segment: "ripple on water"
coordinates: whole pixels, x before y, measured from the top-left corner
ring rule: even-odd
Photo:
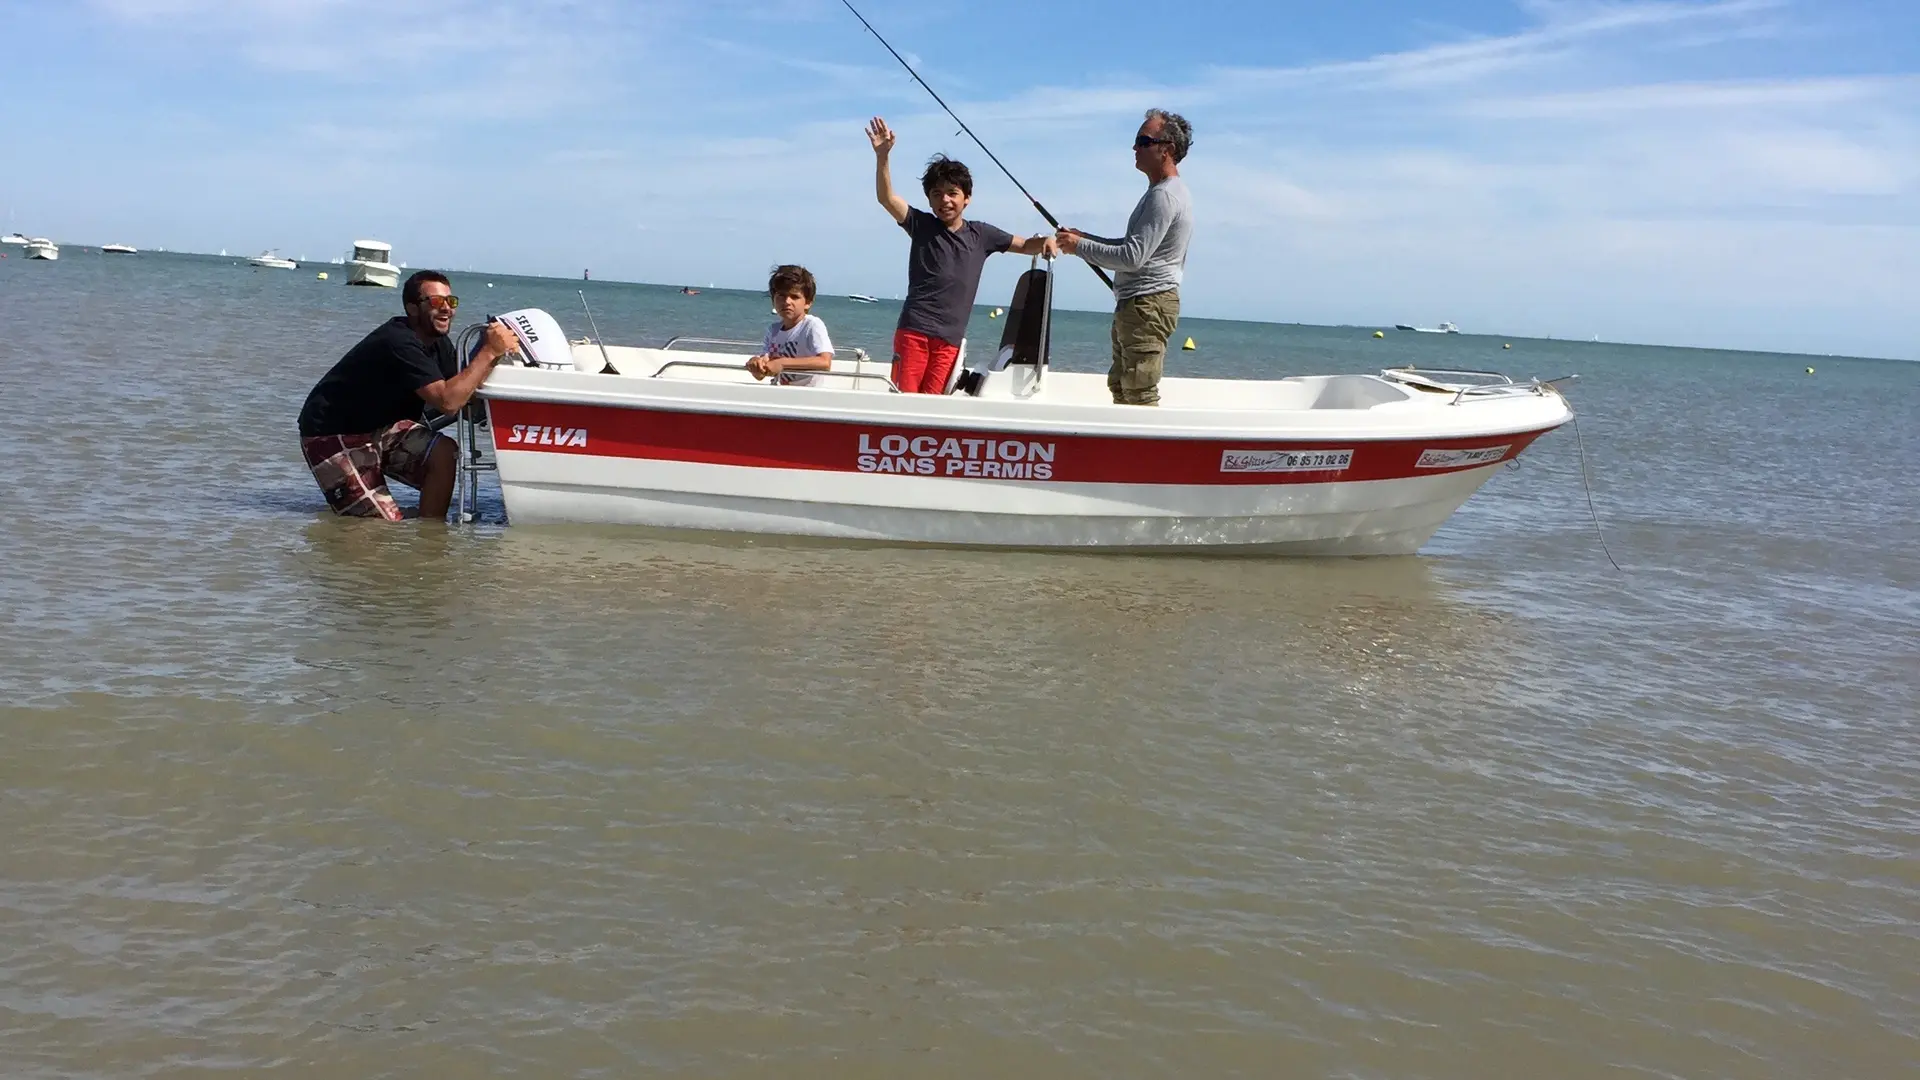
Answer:
[[[1447,525],[1423,559],[1293,562],[946,552],[679,538],[592,529],[392,528],[325,517],[289,439],[290,411],[319,365],[372,323],[379,299],[251,277],[227,291],[158,279],[99,293],[133,299],[50,330],[65,302],[25,285],[7,356],[61,356],[60,378],[9,379],[10,420],[44,458],[0,498],[0,597],[13,631],[1,641],[0,1043],[18,1075],[194,1074],[216,1070],[367,1076],[498,1073],[1244,1075],[1431,1076],[1897,1076],[1920,1062],[1918,798],[1915,492],[1888,477],[1912,437],[1879,368],[1823,365],[1825,405],[1754,358],[1580,349],[1582,422],[1618,576],[1594,546],[1570,439],[1548,438]],[[649,326],[666,316],[609,286],[609,318]],[[552,285],[507,282],[501,300],[549,303]],[[64,417],[113,415],[83,440],[58,435]],[[245,319],[263,296],[286,307],[284,327]],[[1303,328],[1300,348],[1353,354]]]

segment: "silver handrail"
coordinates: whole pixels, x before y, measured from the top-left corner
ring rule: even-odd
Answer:
[[[481,474],[498,470],[497,460],[489,460],[483,456],[479,421],[475,414],[486,411],[484,390],[476,393],[468,404],[443,420],[453,422],[456,445],[456,479],[455,502],[456,520],[464,525],[478,520]],[[465,368],[486,326],[480,324],[463,331],[456,344],[456,352],[460,359],[460,368]],[[445,424],[436,422],[435,429],[440,429]]]
[[[1518,393],[1540,394],[1548,390],[1559,392],[1559,384],[1579,380],[1579,374],[1571,374],[1548,380],[1532,379],[1523,384],[1509,379],[1506,383],[1462,388],[1457,392],[1453,404],[1459,404],[1465,398],[1471,397],[1486,400]]]
[[[1580,377],[1576,374],[1543,381],[1535,378],[1523,383],[1501,372],[1469,369],[1420,369],[1408,365],[1403,367],[1382,369],[1382,377],[1408,385],[1422,386],[1442,392],[1451,392],[1455,395],[1449,404],[1457,405],[1469,400],[1493,400],[1517,394],[1538,394],[1548,389],[1558,392],[1557,383],[1574,381]],[[1466,386],[1449,385],[1432,376],[1460,376],[1482,378],[1496,381]],[[1402,378],[1402,374],[1420,376],[1417,380]]]
[[[758,351],[764,343],[735,339],[724,339],[693,336],[676,336],[671,338],[661,347],[661,351],[665,351],[680,343],[716,344],[752,348]],[[870,359],[869,355],[863,348],[854,347],[849,350],[854,356],[855,362],[862,363]]]
[[[834,371],[829,369],[791,373],[797,376],[821,376],[846,378],[856,381],[877,381],[883,383],[892,394],[900,392],[890,378],[876,373]],[[745,373],[745,368],[739,365],[708,361],[672,360],[658,368],[651,377],[657,378],[671,367],[684,367]]]
[[[1040,393],[1049,360],[1050,345],[1051,288],[1052,284],[1051,276],[1054,259],[1045,255],[1048,276],[1044,286],[1047,301],[1043,307],[1038,353],[1035,359],[1035,378],[1031,392],[1026,396],[1030,398]],[[1042,255],[1036,255],[1033,264],[1037,269]]]
[[[1469,369],[1423,369],[1408,365],[1399,367],[1383,369],[1383,375],[1394,379],[1399,372],[1423,376],[1464,376],[1494,379],[1503,384],[1521,385],[1503,372]]]
[[[864,372],[847,372],[828,370],[816,370],[790,373],[799,377],[816,377],[821,376],[846,378],[856,381],[878,381],[885,385],[889,393],[900,393],[897,385],[892,382],[890,376]]]
[[[691,336],[675,336],[667,341],[661,348],[664,352],[682,342],[701,344],[737,346],[750,348],[757,351],[761,346],[761,342],[731,339],[725,339]]]

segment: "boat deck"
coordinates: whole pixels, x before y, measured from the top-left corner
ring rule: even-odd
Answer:
[[[1394,385],[1368,375],[1314,375],[1255,381],[1169,377],[1159,383],[1162,409],[1231,410],[1369,410],[1400,405],[1425,406],[1423,388]],[[757,381],[743,366],[751,351],[726,352],[620,346],[606,346],[604,359],[599,345],[574,343],[575,370],[598,373],[609,364],[615,369],[609,378],[754,385]],[[1056,405],[1131,407],[1113,405],[1105,374],[1048,370],[1035,389],[1030,366],[991,373],[979,396],[983,399],[1019,399]],[[781,391],[808,394],[824,391],[893,392],[889,364],[859,355],[834,361],[831,375],[820,378],[814,385],[782,385]]]

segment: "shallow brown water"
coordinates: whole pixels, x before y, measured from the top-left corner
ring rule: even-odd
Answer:
[[[669,537],[614,530],[393,527],[326,517],[292,450],[291,415],[315,375],[393,299],[190,259],[113,262],[74,256],[48,268],[0,263],[0,390],[14,475],[0,498],[0,736],[0,1072],[8,1076],[776,1076],[1901,1077],[1920,1069],[1919,541],[1910,365],[1774,357],[1516,342],[1517,364],[1589,373],[1576,396],[1620,575],[1606,566],[1585,519],[1571,432],[1548,440],[1474,499],[1420,558],[1321,562],[947,552]],[[1361,369],[1375,357],[1359,331],[1199,324],[1225,373],[1258,369],[1258,342]],[[687,315],[659,293],[609,288],[600,321],[648,329]],[[499,308],[571,297],[570,285],[501,278]]]

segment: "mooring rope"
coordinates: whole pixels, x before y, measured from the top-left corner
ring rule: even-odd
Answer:
[[[1588,507],[1598,540],[1606,557],[1616,571],[1624,574],[1624,570],[1613,557],[1607,545],[1594,502],[1591,486],[1587,455],[1579,429],[1577,413],[1569,403],[1570,415],[1579,452],[1581,477]]]

